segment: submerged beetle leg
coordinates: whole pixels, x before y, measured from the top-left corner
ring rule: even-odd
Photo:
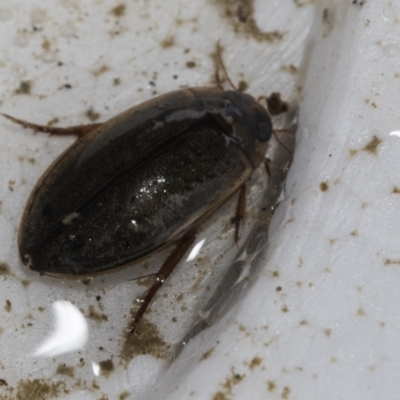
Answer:
[[[239,231],[240,223],[243,219],[245,215],[246,193],[246,185],[244,184],[241,188],[239,194],[236,212],[236,215],[232,218],[232,222],[235,226],[235,242],[236,244],[239,240]]]
[[[276,129],[271,132],[273,134],[275,139],[280,146],[289,153],[290,157],[284,171],[283,180],[286,180],[287,173],[291,166],[293,159],[293,151],[288,148],[280,139],[276,133],[287,132],[290,130],[288,129]],[[278,166],[270,159],[265,157],[264,165],[267,173],[270,178],[272,175],[270,165]]]
[[[64,128],[58,127],[53,127],[31,123],[14,117],[7,114],[1,113],[4,117],[24,127],[25,128],[34,130],[36,132],[41,132],[48,133],[52,135],[67,136],[76,136],[80,137],[84,136],[95,129],[102,125],[101,123],[85,125],[80,125],[72,126]]]
[[[169,256],[155,275],[156,279],[154,283],[143,297],[139,300],[141,304],[133,319],[128,326],[128,333],[132,334],[135,332],[137,325],[156,294],[170,274],[171,274],[179,262],[194,242],[196,235],[196,231],[189,231],[180,241],[175,249]]]

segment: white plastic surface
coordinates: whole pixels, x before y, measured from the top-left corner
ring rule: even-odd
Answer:
[[[79,400],[104,399],[316,399],[397,399],[400,392],[399,374],[400,354],[400,138],[392,132],[400,131],[400,26],[400,7],[395,2],[326,0],[318,1],[255,1],[253,14],[245,14],[252,1],[216,2],[139,1],[131,2],[61,0],[51,1],[1,0],[0,13],[0,111],[40,124],[58,118],[57,126],[87,123],[97,113],[102,121],[150,97],[186,86],[212,85],[215,72],[211,55],[219,39],[224,48],[224,60],[234,83],[244,79],[255,97],[277,92],[300,112],[295,155],[287,180],[284,200],[278,207],[271,225],[268,259],[262,274],[242,301],[229,311],[217,324],[197,335],[170,365],[147,355],[137,357],[125,368],[118,363],[119,336],[125,324],[122,301],[132,296],[129,282],[116,275],[97,292],[80,284],[43,277],[26,270],[18,259],[16,240],[18,225],[26,199],[43,170],[73,139],[34,134],[5,120],[0,121],[0,259],[3,273],[0,277],[0,399],[55,398]],[[71,299],[89,319],[91,336],[85,349],[48,360],[31,356],[53,328],[52,302]],[[106,362],[99,377],[93,365],[112,359],[114,370]],[[277,29],[282,35],[262,36]],[[96,359],[87,359],[87,354],[96,354]]]

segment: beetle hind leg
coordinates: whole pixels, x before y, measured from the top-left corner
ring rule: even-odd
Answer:
[[[163,264],[158,272],[154,274],[155,280],[153,284],[143,297],[137,300],[141,303],[127,329],[128,334],[133,334],[136,330],[137,326],[156,294],[170,274],[171,274],[182,258],[194,242],[196,235],[196,231],[191,231],[182,238],[176,247]]]
[[[25,128],[34,130],[36,132],[40,132],[47,133],[51,135],[66,136],[76,136],[80,137],[84,136],[98,127],[103,124],[99,124],[79,125],[64,128],[58,127],[54,127],[36,124],[23,120],[14,117],[7,114],[2,113],[1,115],[15,123],[20,125]]]

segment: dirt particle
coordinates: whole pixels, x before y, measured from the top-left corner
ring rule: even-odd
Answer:
[[[351,157],[355,155],[357,152],[358,151],[354,149],[350,149],[349,152],[349,153]]]
[[[213,354],[214,350],[213,346],[212,348],[211,348],[206,352],[202,355],[199,361],[202,361],[207,359]]]
[[[128,362],[137,355],[149,354],[158,359],[167,359],[170,355],[170,346],[162,339],[157,327],[153,323],[149,322],[145,319],[143,319],[136,325],[136,330],[134,334],[127,333],[125,339],[125,344],[121,356],[123,360]],[[131,315],[135,315],[136,310],[132,310]]]
[[[10,312],[12,308],[12,304],[10,300],[7,299],[6,301],[6,305],[4,307],[5,311],[9,313]]]
[[[333,29],[335,24],[335,14],[333,10],[328,8],[325,8],[322,13],[323,28],[323,32],[322,36],[326,38]]]
[[[273,392],[276,388],[276,385],[274,381],[269,381],[271,380],[267,381],[267,388],[269,392]]]
[[[45,51],[48,51],[50,49],[51,45],[50,41],[46,38],[44,38],[41,46]]]
[[[384,265],[386,266],[394,264],[400,265],[400,260],[387,259],[384,261]]]
[[[0,275],[11,275],[10,270],[10,266],[4,262],[1,262],[0,260]]]
[[[122,392],[119,396],[119,400],[124,400],[131,394],[129,393],[131,392],[126,391]]]
[[[101,374],[104,376],[109,377],[110,375],[114,370],[115,369],[114,364],[112,360],[108,359],[109,360],[100,361],[99,365],[100,367]]]
[[[0,386],[8,386],[8,384],[6,380],[2,379],[0,379]]]
[[[186,65],[188,68],[192,68],[196,67],[196,63],[193,61],[188,61],[187,60]]]
[[[392,193],[395,194],[400,194],[400,188],[399,188],[396,186],[394,186],[392,190]]]
[[[287,305],[283,305],[281,309],[282,312],[285,313],[289,312],[289,307],[288,309]]]
[[[244,373],[243,375],[234,372],[233,368],[231,371],[231,376],[228,377],[222,385],[224,389],[226,395],[232,395],[232,391],[234,386],[238,385],[245,377]]]
[[[324,192],[328,191],[329,187],[329,183],[327,181],[323,181],[322,183],[321,181],[319,188],[320,186],[320,191],[323,192]]]
[[[364,316],[366,315],[365,311],[361,308],[357,311],[357,316]]]
[[[369,143],[362,148],[363,151],[369,152],[372,154],[377,154],[377,148],[382,141],[382,140],[377,137],[378,136],[373,136],[373,137]]]
[[[14,390],[15,395],[13,397],[14,400],[36,400],[49,399],[57,396],[63,392],[65,392],[65,383],[61,382],[57,382],[49,384],[45,380],[41,379],[37,379],[31,380],[26,380],[20,381],[18,385]]]
[[[262,359],[260,357],[256,356],[257,357],[254,357],[251,361],[249,365],[250,370],[252,370],[256,367],[260,366],[262,362]]]
[[[215,393],[212,399],[213,400],[228,400],[228,396],[227,398],[224,393],[220,391],[216,393]]]
[[[85,114],[87,118],[91,121],[95,121],[99,119],[100,118],[100,114],[96,112],[91,108]]]
[[[254,15],[254,0],[224,0],[222,1],[214,0],[214,4],[222,11],[221,15],[227,19],[235,33],[243,35],[251,35],[256,41],[265,41],[273,43],[280,41],[283,38],[284,34],[276,30],[268,32],[262,31],[257,24]]]
[[[325,331],[324,332],[327,337],[331,337],[330,336],[332,332],[332,329],[331,328],[327,328],[323,330]]]
[[[15,93],[19,95],[26,95],[31,93],[31,90],[32,86],[30,81],[21,81],[18,89],[16,89]]]
[[[126,11],[126,5],[123,3],[120,4],[110,10],[110,14],[112,14],[116,17],[120,17],[124,15]]]
[[[121,81],[120,78],[114,78],[113,81],[113,85],[116,86],[120,85]]]
[[[240,80],[238,84],[237,91],[243,93],[241,92],[245,92],[248,88],[249,87],[248,83],[244,80]]]
[[[290,392],[290,388],[288,387],[284,387],[282,391],[281,398],[287,400],[289,398]]]
[[[266,100],[268,108],[268,110],[271,116],[276,116],[286,112],[290,109],[288,103],[282,100],[281,97],[280,93],[274,92],[269,95]]]
[[[100,67],[96,70],[92,71],[92,74],[96,77],[100,76],[101,75],[110,70],[110,68],[106,65],[104,65]]]
[[[94,307],[91,305],[90,304],[89,309],[87,314],[87,318],[89,318],[97,322],[104,322],[108,321],[108,316],[105,314],[99,311],[96,311]]]
[[[14,186],[16,182],[14,181],[16,180],[9,180],[8,183],[8,187],[10,191],[14,191]]]
[[[74,367],[70,366],[68,366],[65,364],[59,364],[56,371],[56,374],[60,375],[64,375],[68,376],[72,378],[74,375]]]
[[[172,36],[168,36],[170,37],[167,37],[163,40],[160,42],[161,48],[165,49],[171,47],[175,44],[175,38]]]
[[[281,286],[277,286],[276,289],[277,292],[281,292],[282,291],[282,287]]]
[[[283,65],[280,67],[280,71],[281,70],[288,73],[292,75],[294,75],[298,72],[298,68],[295,66],[291,64],[287,65]]]

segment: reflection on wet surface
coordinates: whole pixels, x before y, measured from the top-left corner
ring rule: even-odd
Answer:
[[[68,301],[58,300],[52,304],[56,320],[55,328],[50,337],[34,352],[34,356],[52,357],[83,349],[88,339],[89,335],[88,325],[84,317],[77,307]]]

